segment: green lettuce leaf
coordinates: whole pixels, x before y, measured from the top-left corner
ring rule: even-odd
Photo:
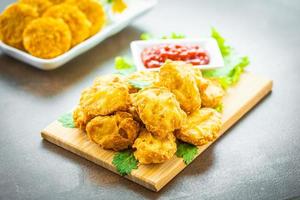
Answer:
[[[62,125],[63,127],[68,128],[75,128],[75,125],[73,119],[73,114],[71,113],[68,113],[64,114],[58,118],[58,120]]]
[[[213,29],[212,27],[211,32],[211,37],[213,37],[217,42],[221,52],[223,56],[224,57],[230,54],[232,49],[231,47],[225,44],[225,40],[214,27]]]
[[[207,70],[203,71],[203,76],[207,78],[217,78],[222,86],[222,87],[226,89],[231,86],[235,84],[239,81],[240,75],[244,72],[244,68],[248,66],[250,62],[248,57],[247,56],[241,57],[236,54],[232,47],[229,46],[225,44],[225,39],[219,34],[215,28],[212,28],[212,31],[211,36],[216,39],[217,42],[222,54],[224,60],[224,64],[225,66],[223,68],[211,70]]]
[[[117,71],[116,73],[118,74],[125,75],[125,76],[132,73],[136,71],[136,68],[132,61],[128,58],[119,56],[115,58],[115,68]]]
[[[173,32],[173,34],[172,32],[170,36],[163,36],[162,39],[181,39],[186,38],[186,36],[180,33],[177,33]]]
[[[152,83],[153,82],[146,81],[142,81],[130,80],[129,83],[131,85],[135,88],[140,89],[142,89],[151,85]]]
[[[148,40],[153,39],[153,36],[149,33],[143,33],[140,35],[140,39],[143,40]]]
[[[178,141],[177,146],[176,156],[179,157],[183,158],[184,161],[186,165],[187,165],[193,161],[193,160],[196,156],[198,152],[198,150],[197,146],[180,141]]]
[[[168,36],[164,36],[160,38],[162,39],[181,39],[186,38],[186,36],[180,33],[176,33],[174,32],[172,33]],[[158,39],[156,38],[152,35],[149,33],[143,33],[140,35],[140,39],[143,40]]]
[[[135,158],[133,154],[132,150],[124,150],[126,151],[122,151],[115,153],[115,154],[113,158],[112,164],[116,167],[117,171],[123,176],[130,174],[133,169],[137,169],[138,167],[138,162]]]

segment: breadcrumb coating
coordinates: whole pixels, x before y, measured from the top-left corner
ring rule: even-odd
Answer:
[[[23,35],[23,44],[25,48],[28,52],[34,56],[47,59],[54,58],[68,51],[71,46],[71,39],[72,41],[71,33],[68,26],[63,20],[46,17],[40,18],[33,21],[25,28]]]

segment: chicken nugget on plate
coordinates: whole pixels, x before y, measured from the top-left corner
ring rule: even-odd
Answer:
[[[23,44],[25,48],[28,52],[34,56],[47,59],[54,58],[68,51],[71,46],[71,39],[72,41],[71,33],[68,26],[63,20],[45,17],[34,20],[25,28],[23,35]]]
[[[66,0],[66,3],[72,4],[77,6],[87,17],[88,19],[91,23],[91,35],[93,35],[100,31],[104,26],[106,22],[106,14],[100,2],[96,0]]]
[[[6,8],[2,14],[1,12],[0,19],[0,40],[4,43],[16,48],[23,50],[24,49],[23,44],[23,39],[22,35],[24,30],[26,27],[30,22],[38,17],[38,13],[35,9],[28,5],[15,3]]]
[[[160,81],[159,84],[169,89],[173,93],[174,93],[182,108],[185,112],[190,113],[200,108],[201,106],[201,100],[200,95],[195,78],[194,77],[194,73],[191,65],[181,61],[172,61],[168,60],[160,67],[159,77]]]
[[[41,15],[49,8],[53,5],[49,0],[20,0],[17,2],[21,3],[31,6],[35,9],[36,9],[39,14],[40,15]]]
[[[116,114],[109,116],[98,116],[89,121],[86,128],[87,134],[90,139],[101,146],[102,148],[107,149],[111,149],[117,151],[123,150],[129,148],[134,142],[134,141],[138,135],[139,129],[140,128],[139,123],[135,121],[129,113],[123,112],[116,112]]]
[[[162,138],[166,137],[166,136],[171,133],[176,129],[180,129],[186,118],[186,113],[181,109],[179,104],[174,95],[168,89],[160,87],[150,87],[152,88],[147,88],[140,91],[132,98],[132,103],[135,108],[137,113],[141,120],[145,125],[147,129],[155,135]]]
[[[166,137],[164,139],[158,138],[145,129],[143,129],[140,133],[138,137],[135,141],[132,147],[136,149],[134,153],[135,158],[142,164],[161,163],[162,163],[172,158],[175,153],[177,149],[176,143],[176,139],[173,134],[170,134]]]
[[[175,132],[175,136],[182,141],[196,145],[203,145],[215,139],[218,133],[221,128],[222,123],[221,118],[221,114],[216,111],[215,109],[209,108],[202,108],[197,111],[194,112],[189,115],[188,116],[186,122],[180,130],[176,130]]]
[[[67,25],[69,26],[72,36],[72,44],[70,45],[74,46],[78,44],[86,39],[90,36],[90,32],[91,24],[90,22],[82,11],[81,11],[75,6],[69,4],[63,3],[65,4],[59,4],[52,7],[47,10],[43,15],[43,17],[47,17],[58,18],[64,20]]]

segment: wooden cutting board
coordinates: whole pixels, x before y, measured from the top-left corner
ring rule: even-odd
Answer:
[[[239,119],[259,102],[265,96],[272,90],[272,81],[268,79],[246,72],[241,77],[241,79],[237,85],[228,90],[223,102],[224,106],[222,119],[223,125],[221,130],[216,140],[227,130],[236,123]],[[43,138],[59,146],[93,162],[115,173],[118,173],[112,163],[114,152],[102,149],[96,144],[89,141],[85,133],[75,128],[64,128],[59,121],[55,121],[42,130],[41,134]],[[124,177],[146,187],[147,188],[154,191],[158,191],[163,187],[182,170],[186,167],[186,165],[181,158],[175,156],[167,162],[161,164],[141,165],[137,169],[132,171],[130,175]],[[213,143],[214,141],[198,148],[198,156]]]

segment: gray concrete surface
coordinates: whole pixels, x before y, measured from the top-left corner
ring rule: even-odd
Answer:
[[[46,72],[35,69],[0,53],[0,199],[161,199],[289,199],[300,195],[300,91],[299,87],[300,73],[299,55],[300,49],[300,2],[296,0],[239,1],[235,0],[220,1],[214,0],[162,0],[152,12],[138,20],[123,31],[57,70]],[[94,77],[112,71],[114,56],[129,54],[129,43],[146,30],[160,36],[174,31],[181,32],[193,37],[209,35],[210,26],[214,26],[242,53],[251,57],[250,71],[274,79],[273,92],[197,159],[158,193],[152,192],[79,157],[41,139],[40,130],[53,120],[76,104],[81,90],[92,82]],[[12,0],[0,0],[1,11]]]

